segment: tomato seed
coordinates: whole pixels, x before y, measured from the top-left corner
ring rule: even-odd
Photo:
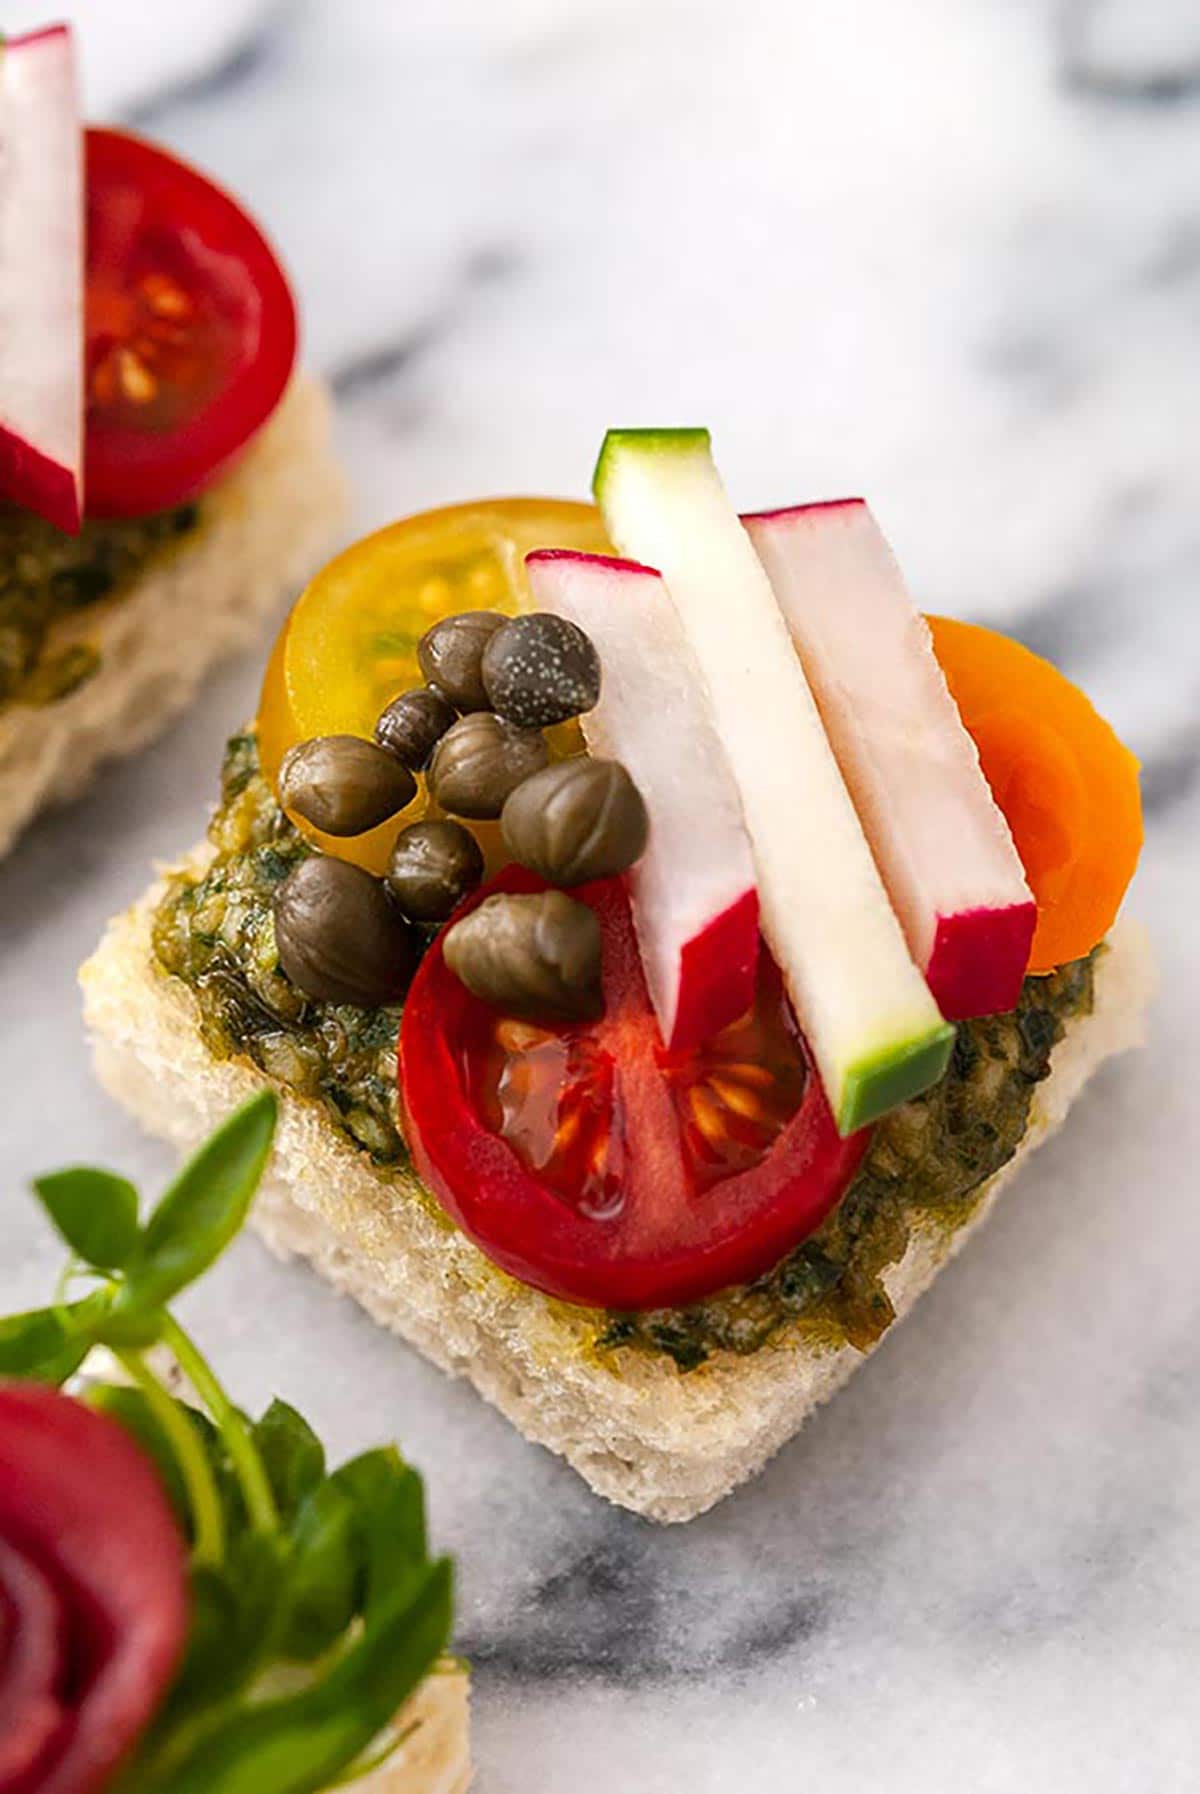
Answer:
[[[774,1086],[777,1080],[774,1072],[768,1067],[760,1065],[739,1062],[730,1064],[721,1064],[720,1074],[723,1079],[753,1088],[766,1089]]]
[[[136,404],[148,403],[156,397],[158,389],[157,381],[140,356],[131,348],[121,347],[116,350],[117,367],[120,386],[124,395]]]
[[[144,277],[140,283],[140,289],[145,302],[156,316],[173,321],[189,318],[194,309],[190,296],[176,283],[162,272],[152,272]]]
[[[577,1108],[567,1113],[555,1130],[553,1146],[553,1152],[555,1156],[565,1153],[576,1139],[582,1123],[582,1111]]]
[[[511,1019],[499,1021],[495,1029],[495,1041],[505,1052],[523,1052],[543,1043],[552,1037],[547,1031],[527,1023]]]
[[[697,1128],[712,1145],[719,1146],[725,1140],[727,1131],[724,1118],[719,1105],[706,1088],[696,1085],[689,1093],[689,1107]]]

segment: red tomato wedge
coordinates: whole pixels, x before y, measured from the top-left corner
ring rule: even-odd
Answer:
[[[32,1384],[0,1384],[0,1794],[94,1794],[106,1786],[159,1707],[182,1655],[188,1626],[186,1547],[153,1466],[116,1422],[55,1390]]]
[[[755,1004],[747,1014],[691,1051],[671,1053],[664,1047],[648,997],[623,882],[605,879],[571,892],[594,910],[602,931],[605,1014],[598,1023],[540,1026],[505,1018],[470,994],[446,966],[439,938],[426,955],[405,1005],[400,1044],[401,1095],[415,1167],[450,1215],[489,1258],[525,1283],[583,1305],[631,1309],[683,1304],[763,1273],[818,1226],[845,1191],[867,1143],[868,1131],[840,1140],[806,1044],[794,1025],[777,970],[762,953]],[[497,891],[528,892],[546,888],[534,875],[509,867],[463,907],[460,915]]]
[[[285,390],[295,361],[297,338],[296,308],[285,274],[265,237],[234,199],[185,163],[136,136],[105,129],[89,129],[86,144],[87,226],[86,327],[86,505],[91,516],[135,516],[170,507],[198,494],[269,418]]]

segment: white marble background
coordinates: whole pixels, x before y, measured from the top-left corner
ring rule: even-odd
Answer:
[[[93,115],[130,120],[202,162],[249,198],[283,247],[304,296],[308,359],[333,378],[362,524],[487,489],[584,491],[601,430],[609,422],[707,421],[737,498],[748,507],[855,489],[870,495],[927,605],[1000,621],[1079,675],[1143,757],[1151,832],[1133,903],[1155,931],[1167,977],[1147,1054],[1105,1074],[978,1242],[854,1385],[749,1489],[691,1528],[662,1532],[602,1506],[566,1471],[296,1268],[279,1268],[248,1241],[192,1303],[196,1322],[247,1402],[278,1390],[307,1408],[346,1451],[396,1432],[429,1476],[436,1533],[460,1557],[460,1643],[475,1657],[481,1794],[607,1790],[853,1794],[1183,1794],[1200,1773],[1200,1107],[1196,1100],[1200,782],[1200,11],[1195,0],[465,0],[391,6],[381,0],[88,0],[78,7]],[[21,1190],[33,1171],[87,1156],[160,1180],[168,1165],[90,1084],[72,977],[107,914],[136,893],[150,858],[186,845],[201,829],[222,734],[252,705],[260,659],[227,672],[158,750],[111,775],[93,799],[39,826],[0,872],[0,1063],[5,1149],[0,1300],[40,1300],[56,1257]],[[4,29],[40,20],[42,6],[5,0]]]

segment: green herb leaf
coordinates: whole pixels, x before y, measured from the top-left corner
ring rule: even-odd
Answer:
[[[35,1310],[0,1319],[0,1375],[16,1378],[25,1378],[59,1386],[78,1370],[95,1340],[94,1324],[108,1311],[109,1299],[107,1291],[98,1291],[67,1307]]]
[[[295,1527],[287,1590],[288,1610],[279,1641],[283,1656],[296,1661],[312,1661],[324,1654],[349,1626],[359,1607],[364,1584],[361,1530],[357,1509],[350,1495],[328,1480],[312,1492],[301,1509]]]
[[[225,1567],[202,1566],[192,1570],[189,1595],[189,1630],[185,1659],[166,1708],[155,1729],[167,1736],[182,1719],[205,1703],[211,1694],[223,1687],[223,1667],[227,1645],[237,1625],[237,1596]]]
[[[241,1228],[270,1154],[279,1106],[273,1092],[264,1091],[243,1105],[188,1161],[165,1193],[144,1227],[139,1251],[127,1268],[127,1282],[113,1310],[116,1318],[162,1307],[213,1263]]]
[[[387,1447],[367,1452],[343,1465],[332,1475],[331,1482],[352,1498],[357,1512],[366,1585],[366,1614],[368,1618],[390,1598],[390,1591],[418,1564],[425,1559],[427,1547],[423,1489],[420,1476],[405,1463],[394,1447]]]
[[[286,1402],[276,1398],[252,1429],[252,1438],[262,1460],[282,1519],[288,1526],[294,1521],[303,1501],[323,1481],[325,1470],[325,1451],[319,1439],[300,1414]]]
[[[447,1560],[412,1568],[377,1618],[344,1653],[327,1676],[295,1694],[241,1708],[193,1732],[185,1754],[163,1754],[157,1771],[136,1783],[143,1794],[267,1794],[319,1794],[372,1744],[436,1661],[449,1638],[453,1577]]]
[[[124,1285],[114,1299],[104,1321],[95,1331],[95,1342],[115,1349],[128,1348],[144,1350],[158,1344],[165,1317],[163,1309],[150,1307],[144,1309],[136,1308],[130,1300],[128,1288]]]
[[[138,1192],[130,1181],[99,1168],[75,1167],[35,1179],[32,1187],[61,1237],[84,1264],[106,1271],[122,1268],[133,1254],[139,1241]]]
[[[289,1586],[290,1613],[285,1632],[286,1654],[306,1661],[320,1655],[348,1625],[356,1612],[363,1611],[368,1619],[389,1601],[396,1586],[427,1558],[422,1480],[391,1447],[368,1452],[342,1466],[316,1490],[299,1514],[294,1536],[294,1554]]]
[[[184,1718],[247,1687],[273,1652],[279,1627],[286,1572],[283,1546],[278,1537],[246,1531],[231,1540],[227,1562],[218,1570],[208,1568],[194,1572],[192,1580],[192,1616],[186,1660],[164,1716],[172,1729]]]
[[[70,1339],[55,1309],[42,1309],[0,1319],[0,1375],[15,1378],[25,1378],[60,1385],[76,1371],[89,1349],[87,1339]]]
[[[206,1733],[219,1719],[237,1711],[277,1652],[281,1591],[286,1571],[279,1539],[247,1532],[234,1542],[226,1564],[193,1566],[190,1579],[188,1639],[184,1662],[166,1702],[140,1743],[136,1768],[131,1768],[127,1783],[141,1794],[158,1784],[161,1770],[164,1790],[170,1786],[166,1766],[189,1753],[193,1738]]]

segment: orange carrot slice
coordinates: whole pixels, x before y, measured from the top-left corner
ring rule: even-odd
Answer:
[[[1039,909],[1029,971],[1040,974],[1088,953],[1108,933],[1137,864],[1143,837],[1137,761],[1080,690],[1051,664],[1012,639],[980,626],[932,616],[929,621],[938,658],[965,725],[976,742],[986,777],[1010,827]]]

